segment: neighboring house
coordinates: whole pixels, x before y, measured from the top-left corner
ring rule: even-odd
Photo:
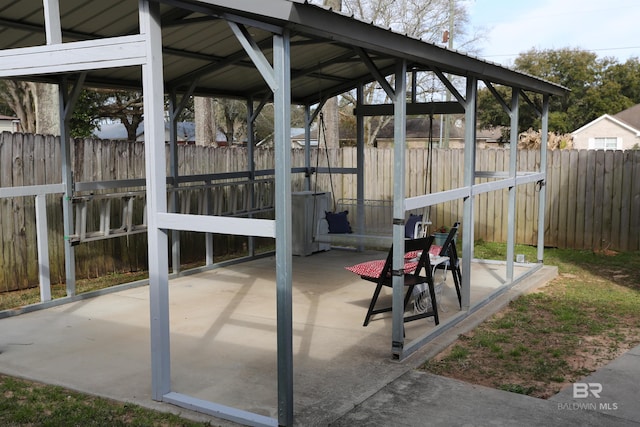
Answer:
[[[97,139],[112,140],[127,140],[127,132],[123,124],[119,122],[113,122],[111,123],[102,123],[99,130],[95,130],[93,134]],[[177,127],[177,142],[184,144],[191,144],[195,143],[195,124],[192,122],[178,122]],[[142,122],[138,127],[136,133],[136,141],[143,142],[144,140],[144,125]],[[170,138],[169,131],[169,123],[165,121],[165,142],[168,142]],[[225,135],[220,132],[218,134],[218,141],[225,141],[226,144]]]
[[[291,128],[291,141],[293,149],[300,148],[304,148],[306,144],[305,139],[305,128]],[[316,128],[311,131],[310,144],[311,147],[318,147],[318,132]]]
[[[5,131],[14,133],[20,131],[20,122],[18,118],[9,116],[0,115],[0,133]]]
[[[409,118],[406,125],[406,143],[408,148],[427,148],[429,143],[429,139],[431,139],[434,147],[438,147],[441,140],[445,138],[444,133],[444,127],[439,114],[433,118],[433,130],[430,132],[430,121],[429,117]],[[484,129],[478,128],[476,131],[476,148],[501,147],[505,145],[501,139],[501,127],[497,127],[490,129]],[[463,117],[453,116],[449,130],[449,148],[464,148],[464,139],[465,125]],[[393,119],[386,126],[381,129],[376,137],[376,141],[375,145],[380,148],[389,148],[393,146]]]
[[[127,140],[128,135],[126,129],[122,123],[118,122],[109,122],[105,123],[100,123],[99,128],[93,131],[93,136],[99,139],[108,140],[112,140],[116,141]],[[142,134],[142,125],[143,124],[139,125],[137,130],[136,135]]]
[[[293,126],[290,130],[291,139],[290,137],[291,145],[291,149],[301,149],[305,147],[305,128],[293,128]],[[273,133],[266,138],[256,143],[256,147],[265,148],[273,148],[274,144],[273,139]],[[318,147],[318,134],[317,129],[311,129],[310,147]]]
[[[573,132],[572,135],[575,149],[630,150],[640,148],[640,103],[614,115],[603,115]]]

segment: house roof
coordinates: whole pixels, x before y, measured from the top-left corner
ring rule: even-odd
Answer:
[[[605,114],[590,122],[578,129],[572,132],[571,135],[575,137],[575,136],[579,134],[585,130],[599,123],[599,122],[607,120],[612,122],[623,128],[624,128],[634,133],[640,137],[640,130],[617,118],[613,116],[607,115],[609,114]]]
[[[114,122],[112,123],[104,123],[100,124],[100,127],[93,132],[94,136],[100,139],[111,140],[126,140],[128,137],[127,131],[124,125],[120,122]],[[177,122],[177,127],[178,141],[195,141],[195,124],[192,122]],[[136,130],[136,137],[144,136],[144,123],[141,121]],[[225,135],[218,131],[218,137],[224,139]],[[165,131],[169,131],[169,124],[168,121],[165,125]]]
[[[632,127],[638,132],[640,129],[640,104],[637,104],[620,112],[612,116],[620,121],[625,123]]]
[[[406,130],[407,138],[429,138],[430,134],[433,139],[437,140],[440,136],[441,123],[439,118],[434,118],[432,124],[434,128],[430,132],[430,121],[429,117],[412,117],[406,119]],[[494,127],[489,129],[478,128],[476,135],[476,140],[485,140],[489,142],[495,142],[500,140],[502,127]],[[450,138],[464,139],[464,120],[460,119],[455,121],[449,130]],[[377,135],[378,138],[393,138],[394,130],[393,119],[391,119],[388,124],[381,129]]]
[[[291,34],[291,93],[293,102],[308,105],[357,87],[359,83],[373,81],[371,64],[383,75],[393,72],[398,59],[406,60],[409,68],[438,71],[464,76],[472,76],[485,81],[551,95],[561,95],[567,90],[563,87],[538,78],[511,70],[500,65],[384,29],[331,10],[299,0],[151,0],[160,3],[165,89],[180,93],[195,85],[195,95],[269,98],[273,93],[236,36],[240,31],[269,61],[273,55],[272,34],[286,31]],[[138,0],[80,0],[72,2],[59,2],[63,42],[88,42],[108,38],[125,38],[139,33]],[[0,49],[39,47],[46,45],[43,0],[0,0]],[[140,67],[116,67],[93,69],[102,65],[94,62],[87,66],[86,85],[138,89],[142,86]],[[29,75],[31,79],[58,81],[51,69],[41,67],[37,70],[21,69],[14,75]],[[3,76],[12,77],[10,69],[3,72]]]

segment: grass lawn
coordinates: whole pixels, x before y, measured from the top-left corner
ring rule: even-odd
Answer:
[[[424,363],[422,369],[433,373],[487,386],[547,399],[569,383],[577,381],[636,345],[640,343],[640,253],[595,253],[587,251],[548,249],[545,253],[545,264],[559,266],[559,277],[534,293],[522,296],[471,332],[463,335],[440,355]],[[504,245],[482,244],[476,248],[476,256],[485,258],[504,259]],[[518,247],[515,253],[525,253],[528,259],[536,259],[535,248]]]
[[[164,413],[140,407],[136,405],[113,401],[70,391],[60,387],[41,384],[0,375],[0,426],[49,426],[53,427],[68,426],[138,426],[145,427],[152,426],[173,427],[182,426],[186,427],[207,426],[212,424],[189,421],[174,414]]]
[[[559,277],[537,292],[522,296],[471,332],[462,336],[443,353],[425,363],[421,368],[430,372],[496,388],[543,398],[551,396],[564,385],[578,380],[640,342],[640,253],[595,253],[588,251],[546,249],[545,264],[559,266]],[[81,394],[58,387],[40,384],[0,375],[0,426],[120,426],[200,426],[209,424],[196,423],[173,415],[145,409],[138,406]],[[0,295],[0,309],[15,307],[38,301],[38,289]],[[99,288],[142,278],[145,274],[139,276],[117,275],[79,283],[79,291]],[[479,242],[476,246],[475,255],[480,258],[505,259],[505,245]],[[518,246],[515,253],[522,253],[530,260],[536,259],[535,247]]]

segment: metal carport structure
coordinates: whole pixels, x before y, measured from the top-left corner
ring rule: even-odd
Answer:
[[[515,190],[518,185],[533,182],[541,183],[538,237],[538,261],[542,263],[548,97],[565,93],[565,88],[458,52],[452,51],[297,0],[121,0],[107,3],[94,0],[4,0],[0,2],[0,77],[52,82],[61,86],[61,142],[64,148],[63,182],[53,188],[8,189],[5,194],[35,195],[64,190],[65,235],[69,235],[73,222],[70,200],[74,196],[67,122],[83,85],[144,90],[151,323],[152,397],[156,399],[252,425],[293,425],[293,386],[291,268],[290,108],[293,102],[307,107],[307,128],[315,117],[310,107],[351,89],[361,94],[363,84],[376,81],[385,91],[393,105],[365,106],[358,99],[358,169],[344,172],[357,174],[358,198],[363,199],[362,118],[368,114],[394,114],[394,202],[393,241],[396,247],[403,243],[405,211],[463,198],[463,310],[461,317],[473,312],[469,299],[471,260],[473,256],[474,195],[509,188],[509,215],[507,273],[512,282],[515,235]],[[278,420],[193,398],[171,390],[168,236],[179,230],[276,238]],[[175,214],[167,200],[164,142],[164,94],[170,94],[172,124],[188,96],[230,96],[248,99],[252,118],[267,101],[274,102],[276,220]],[[464,186],[440,193],[406,198],[404,180],[406,115],[464,111],[466,124]],[[519,99],[530,102],[525,92],[543,94],[541,167],[538,172],[516,173],[517,131],[511,132],[511,162],[508,174],[475,170],[476,94],[480,80],[489,86],[511,118],[511,128],[517,130]],[[451,104],[407,102],[407,74],[426,71],[435,73],[457,99]],[[392,357],[402,359],[450,324],[407,344],[403,336],[403,277],[395,276],[393,287]],[[68,294],[74,294],[74,256],[71,242],[65,243]],[[460,76],[467,80],[464,94],[457,89],[445,74]],[[511,100],[503,100],[493,88],[497,84],[513,88]],[[175,139],[171,151],[171,178],[177,181]],[[402,271],[402,253],[394,253],[394,271]],[[489,183],[475,184],[478,177],[495,178]],[[304,172],[312,170],[308,154]],[[251,159],[249,177],[256,176]],[[253,110],[254,100],[258,102],[258,111]]]

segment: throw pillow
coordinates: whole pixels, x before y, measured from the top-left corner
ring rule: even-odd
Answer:
[[[325,217],[327,221],[329,229],[329,233],[337,234],[352,233],[351,227],[347,217],[349,211],[345,210],[346,211],[334,213],[325,211]]]

